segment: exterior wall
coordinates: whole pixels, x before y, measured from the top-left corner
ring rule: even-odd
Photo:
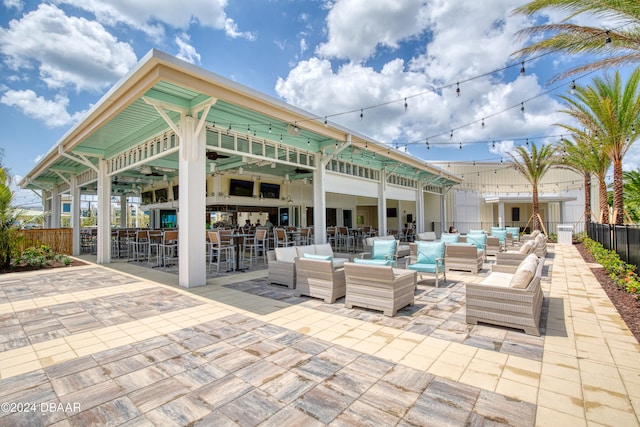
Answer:
[[[446,201],[448,214],[447,221],[451,221],[463,233],[467,227],[463,224],[477,222],[485,228],[499,223],[499,210],[498,203],[488,203],[484,198],[520,199],[504,201],[504,220],[507,225],[518,222],[523,227],[532,216],[531,185],[515,169],[508,167],[506,163],[438,162],[433,163],[438,166],[463,178],[464,182],[447,192]],[[550,228],[549,233],[556,233],[555,226],[559,223],[575,224],[580,231],[583,223],[584,200],[583,177],[579,173],[566,169],[555,168],[548,171],[539,187],[540,196],[545,200],[540,203],[541,215]],[[592,210],[597,211],[598,200],[597,181],[592,179]],[[519,222],[513,218],[513,208],[519,208]]]

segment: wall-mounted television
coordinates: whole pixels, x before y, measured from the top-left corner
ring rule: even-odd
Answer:
[[[260,185],[260,192],[263,198],[280,199],[280,185],[276,184],[261,182]]]
[[[252,181],[239,180],[235,179],[230,179],[229,195],[234,196],[249,197],[253,197],[253,190],[254,182]]]
[[[162,188],[164,189],[159,189],[155,190],[155,201],[159,203],[168,201],[168,192],[166,188]]]
[[[178,200],[179,198],[179,187],[178,185],[174,185],[172,188],[173,194],[173,200]]]
[[[153,194],[151,191],[147,191],[141,193],[142,204],[144,205],[153,203]]]
[[[393,218],[397,217],[397,208],[387,208],[387,217],[389,218]]]

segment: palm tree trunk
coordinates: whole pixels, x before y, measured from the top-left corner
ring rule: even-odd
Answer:
[[[614,158],[613,165],[613,170],[614,198],[613,202],[615,225],[624,225],[624,211],[622,167],[622,159]]]
[[[606,184],[604,180],[604,176],[598,177],[599,187],[599,201],[600,209],[602,216],[602,224],[609,224],[609,208],[607,200],[607,188]]]
[[[584,176],[584,197],[585,201],[584,212],[584,230],[586,233],[591,217],[591,174],[585,171]]]
[[[537,184],[533,184],[533,216],[534,216],[533,220],[534,230],[541,230],[541,226],[539,218],[540,218],[539,213],[539,204],[538,189]]]

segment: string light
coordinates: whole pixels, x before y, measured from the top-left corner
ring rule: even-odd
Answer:
[[[324,120],[324,126],[327,127],[328,125],[327,115],[326,117],[325,115]]]
[[[521,109],[520,109],[523,114],[525,112],[524,103],[525,102],[521,102]]]
[[[269,124],[268,133],[271,134],[272,132],[272,126],[273,125]]]
[[[428,138],[426,140],[426,144],[427,150],[430,150],[430,146]]]
[[[405,113],[408,109],[408,107],[407,98],[404,98],[404,107]]]
[[[522,61],[520,71],[520,75],[523,76],[525,75],[525,63],[526,62]]]
[[[575,80],[573,80],[570,85],[570,92],[571,94],[575,94],[576,90],[576,87]]]
[[[457,97],[461,96],[460,95],[460,90],[459,81],[457,84],[456,93]]]
[[[608,30],[607,29],[605,33],[606,35],[605,44],[610,44],[612,41],[610,35],[610,31]]]
[[[363,114],[363,109],[361,109],[360,112],[360,120],[363,120],[364,115]]]
[[[481,123],[481,128],[484,129],[485,127],[485,120],[483,116]]]

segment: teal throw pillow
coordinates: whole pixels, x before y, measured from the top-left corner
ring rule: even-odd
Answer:
[[[445,242],[417,242],[417,264],[436,264],[436,258],[444,258]]]
[[[457,243],[459,240],[459,234],[457,233],[442,233],[441,238],[440,240],[445,243]]]
[[[371,259],[375,259],[382,260],[391,259],[395,255],[397,243],[396,240],[374,240],[373,243]]]
[[[487,238],[486,234],[467,234],[466,239],[468,244],[469,243],[473,244],[479,249],[483,249],[483,248],[486,243],[486,238]]]
[[[390,260],[376,259],[370,259],[354,258],[353,261],[354,263],[359,264],[375,265],[380,266],[391,266],[392,264]]]
[[[332,259],[332,257],[328,255],[319,255],[307,253],[303,253],[303,258],[307,259],[316,260],[331,261]]]

